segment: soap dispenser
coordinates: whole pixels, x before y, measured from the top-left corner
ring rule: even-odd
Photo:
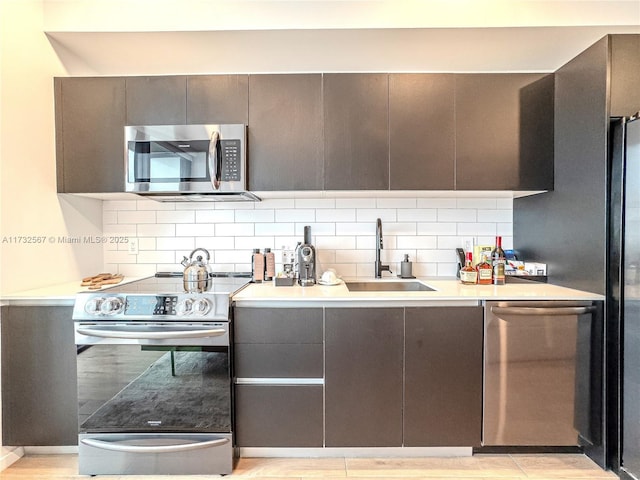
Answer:
[[[409,255],[408,254],[404,254],[404,258],[402,262],[400,264],[400,278],[415,278],[412,274],[412,263],[409,259]]]

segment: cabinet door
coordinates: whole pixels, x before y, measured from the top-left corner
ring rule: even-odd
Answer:
[[[405,339],[404,446],[479,446],[481,441],[482,417],[483,307],[416,307],[405,309],[406,335]]]
[[[553,75],[529,74],[456,74],[456,190],[553,190],[553,117]]]
[[[187,124],[248,124],[248,75],[199,75],[187,77]]]
[[[181,125],[186,123],[186,76],[146,76],[144,77],[126,77],[126,119],[127,125]]]
[[[318,74],[290,75],[251,75],[249,79],[249,188],[256,191],[291,190],[324,190],[323,163],[322,94],[322,76]]]
[[[2,439],[4,444],[16,446],[47,446],[76,445],[78,432],[76,369],[76,348],[74,342],[72,320],[72,307],[24,307],[8,306],[1,309],[2,323],[1,349],[2,355]]]
[[[234,313],[235,419],[237,445],[243,447],[323,447],[323,312],[321,308],[255,308],[235,307]]]
[[[388,98],[388,74],[323,74],[325,180],[324,185],[326,190],[389,190]]]
[[[83,193],[124,192],[124,136],[125,114],[125,79],[115,77],[84,78],[55,78],[57,191],[61,193]]]
[[[390,190],[454,190],[455,167],[454,75],[439,74],[389,74],[389,114]]]
[[[237,446],[242,447],[323,447],[323,391],[322,386],[291,385],[287,386],[247,385],[237,385],[236,390],[235,406],[237,419],[235,433]]]
[[[403,308],[326,308],[325,313],[325,446],[330,447],[400,447],[402,443]]]

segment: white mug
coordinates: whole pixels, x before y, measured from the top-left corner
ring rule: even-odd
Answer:
[[[327,270],[322,274],[321,279],[322,283],[329,284],[334,284],[338,282],[338,278],[334,270]]]

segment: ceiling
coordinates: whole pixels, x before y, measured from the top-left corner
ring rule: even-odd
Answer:
[[[359,71],[412,72],[541,72],[554,71],[608,33],[640,33],[640,0],[155,0],[44,0],[44,29],[53,47],[70,75],[129,75],[227,73],[355,72]]]

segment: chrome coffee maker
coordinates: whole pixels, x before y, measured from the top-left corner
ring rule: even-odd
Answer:
[[[297,252],[298,274],[298,283],[302,286],[313,286],[316,282],[316,254],[314,246],[311,243],[311,226],[304,226],[304,239],[303,244],[299,245]]]

